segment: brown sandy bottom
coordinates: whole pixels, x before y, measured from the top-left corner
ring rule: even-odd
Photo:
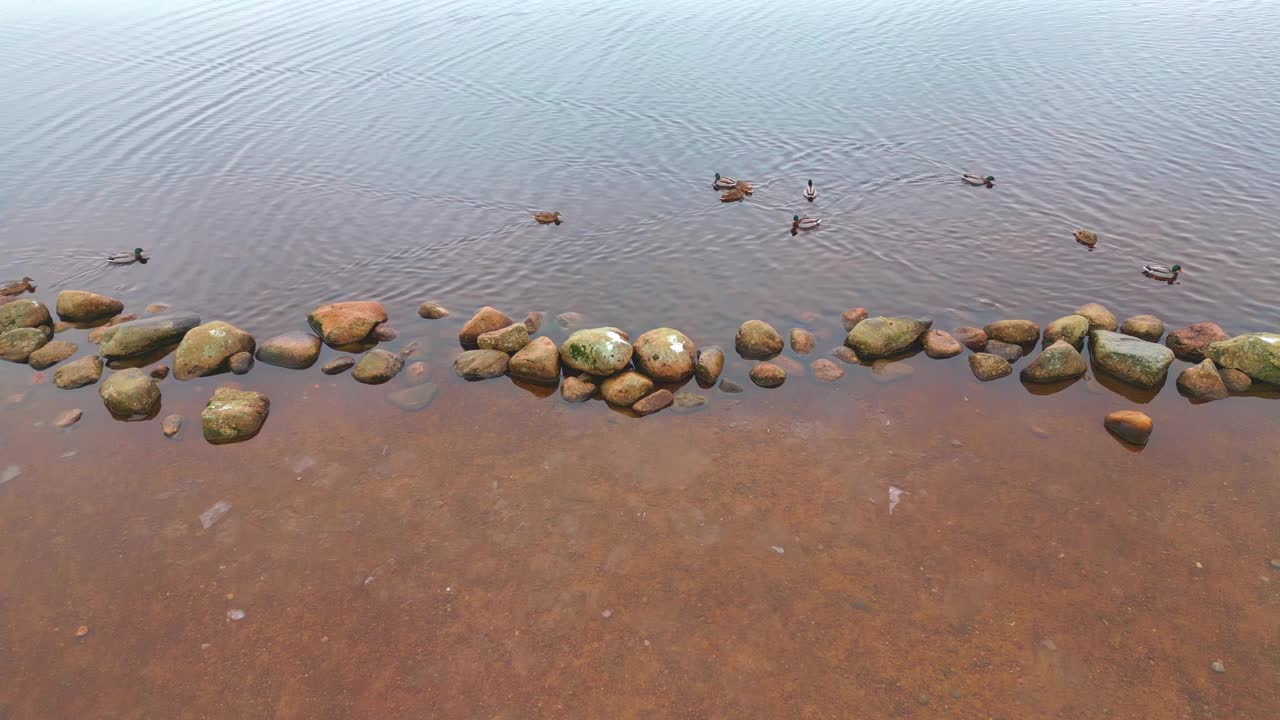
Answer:
[[[261,435],[248,443],[214,448],[200,440],[195,409],[217,380],[165,386],[167,408],[187,413],[189,426],[176,442],[161,439],[157,423],[113,423],[85,396],[86,419],[68,434],[7,419],[4,454],[24,471],[0,488],[1,717],[8,718],[412,718],[639,717],[1274,718],[1280,693],[1280,573],[1267,565],[1279,553],[1280,449],[1274,441],[1275,400],[1240,399],[1193,407],[1169,389],[1155,402],[1156,433],[1141,453],[1120,444],[1101,428],[1101,415],[1128,402],[1085,381],[1049,397],[960,379],[968,367],[915,357],[916,375],[888,385],[872,384],[863,368],[833,386],[794,377],[779,391],[707,392],[710,402],[698,411],[671,410],[644,419],[525,393],[505,381],[444,383],[429,409],[405,415],[350,378],[264,373],[257,382],[275,382],[273,413]],[[21,412],[50,418],[66,396],[46,392]],[[198,517],[219,500],[231,511],[206,530]],[[891,515],[889,487],[907,491]]]

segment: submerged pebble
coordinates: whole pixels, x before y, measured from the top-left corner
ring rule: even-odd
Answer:
[[[329,375],[336,375],[346,371],[355,365],[355,359],[349,356],[340,356],[329,361],[324,364],[321,369],[324,374]]]
[[[78,422],[82,416],[82,409],[72,409],[64,412],[57,416],[54,422],[55,426],[59,428],[66,428]]]
[[[1213,672],[1221,674],[1227,672],[1224,663],[1220,660],[1214,660],[1210,665]]]
[[[230,503],[224,500],[219,500],[204,512],[200,514],[199,519],[204,529],[209,529],[221,519],[230,511],[232,507]]]
[[[162,424],[162,432],[165,437],[170,438],[176,436],[181,429],[184,419],[182,415],[176,414],[170,414],[163,419]]]
[[[720,390],[727,393],[739,393],[743,392],[743,388],[738,384],[727,379],[722,379],[719,384]]]

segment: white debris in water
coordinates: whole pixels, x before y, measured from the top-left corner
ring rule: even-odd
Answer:
[[[229,620],[236,621],[243,619],[246,615],[245,611],[241,609],[229,609],[226,614],[226,616]]]
[[[612,610],[610,609],[606,609],[601,612],[603,618],[609,619],[608,618],[612,616]]]
[[[890,486],[888,490],[889,498],[889,513],[891,514],[900,501],[901,495],[908,494],[906,491],[894,486]]]
[[[780,546],[773,545],[769,548],[776,553],[781,554],[785,554],[785,549]]]
[[[232,507],[230,503],[224,500],[220,500],[213,505],[199,516],[200,521],[204,529],[209,529],[231,510]]]
[[[375,577],[373,576],[367,576],[365,579],[363,584],[366,585],[374,581]]]
[[[15,464],[9,464],[0,474],[0,484],[6,483],[16,478],[21,474],[21,470],[19,466]]]
[[[79,450],[69,450],[69,451],[62,453],[61,457],[65,459],[65,458],[69,458],[73,457],[78,454]]]

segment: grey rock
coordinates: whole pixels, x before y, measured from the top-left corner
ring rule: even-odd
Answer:
[[[387,382],[398,374],[403,367],[404,361],[400,355],[379,348],[371,350],[359,360],[352,371],[353,378],[359,382],[367,384],[379,384]]]
[[[191,330],[200,325],[200,317],[193,313],[179,312],[139,319],[108,328],[102,336],[102,343],[98,353],[107,360],[131,357],[146,354],[178,342]]]
[[[292,331],[267,339],[258,346],[255,357],[260,361],[270,365],[292,369],[303,369],[311,367],[317,360],[322,344],[321,339],[312,333],[301,331]]]
[[[1168,369],[1174,358],[1173,352],[1164,346],[1112,331],[1096,330],[1090,334],[1090,349],[1094,366],[1129,384],[1145,388],[1155,387],[1164,381]]]
[[[322,366],[321,371],[326,375],[336,375],[344,372],[354,366],[356,362],[354,358],[349,356],[339,356],[327,362]]]

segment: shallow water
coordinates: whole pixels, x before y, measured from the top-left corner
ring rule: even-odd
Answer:
[[[1276,267],[1280,224],[1280,82],[1265,58],[1280,27],[1274,3],[758,3],[250,2],[244,0],[0,3],[0,278],[33,276],[49,306],[60,289],[89,289],[125,299],[128,312],[163,301],[265,336],[304,327],[306,311],[323,301],[370,297],[385,301],[404,344],[422,336],[437,396],[428,409],[407,415],[352,379],[259,366],[236,382],[271,394],[272,416],[254,441],[216,448],[199,439],[198,412],[222,378],[162,382],[163,410],[187,416],[183,434],[165,441],[157,423],[113,422],[92,388],[60,392],[24,365],[0,365],[0,717],[1051,717],[1270,718],[1280,700],[1280,540],[1280,453],[1276,391],[1194,406],[1172,387],[1142,394],[1095,375],[1045,395],[1010,380],[979,385],[963,361],[909,357],[912,376],[881,385],[865,367],[828,386],[797,372],[777,391],[751,388],[736,356],[727,371],[747,392],[705,391],[707,406],[637,420],[596,402],[576,407],[504,380],[467,384],[451,376],[457,329],[474,307],[575,312],[637,333],[660,323],[724,348],[747,317],[816,331],[821,355],[840,341],[841,310],[929,314],[942,329],[1016,316],[1046,322],[1092,300],[1124,317],[1152,311],[1172,328],[1212,319],[1232,333],[1280,329]],[[1102,431],[1103,413],[1139,405],[1157,422],[1151,444],[1138,453]],[[708,184],[716,171],[755,183],[747,202],[722,206]],[[1183,264],[1181,283],[1156,284],[1137,273],[1149,261]],[[146,266],[102,267],[101,256],[141,245],[153,254]],[[420,321],[412,310],[430,297],[455,311],[446,321]],[[993,190],[959,184],[960,168],[997,175]],[[821,215],[822,229],[791,237],[791,214]],[[72,406],[85,410],[79,425],[59,432],[51,420]],[[1092,253],[1070,238],[1078,225],[1102,236]],[[536,227],[528,214],[557,208],[565,224]],[[821,193],[811,206],[799,194],[810,177]],[[201,517],[222,501],[231,507],[206,527]],[[78,329],[59,336],[92,348]],[[890,487],[905,490],[890,516]]]

